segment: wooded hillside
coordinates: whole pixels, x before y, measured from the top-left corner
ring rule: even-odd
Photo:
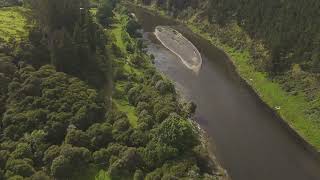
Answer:
[[[5,32],[14,38],[4,38],[7,34],[0,34],[0,86],[0,179],[18,180],[23,179],[34,180],[38,179],[45,180],[55,179],[59,180],[122,179],[146,180],[161,179],[218,179],[216,164],[212,162],[198,130],[190,119],[196,108],[194,104],[180,100],[172,82],[158,72],[152,64],[152,56],[147,55],[143,49],[144,45],[137,30],[140,26],[136,20],[129,17],[125,8],[116,7],[116,1],[107,0],[95,1],[96,8],[91,9],[90,3],[86,0],[25,0],[23,6],[0,9],[0,14],[6,21],[0,28],[0,32]],[[15,31],[10,31],[11,23]],[[17,13],[20,17],[11,17]]]

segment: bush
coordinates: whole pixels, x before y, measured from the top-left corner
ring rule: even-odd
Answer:
[[[199,143],[197,136],[196,131],[193,126],[190,122],[182,119],[178,115],[172,114],[166,120],[161,123],[159,127],[157,127],[156,132],[156,136],[154,136],[154,140],[160,143],[163,143],[176,148],[181,152],[183,152],[187,149],[193,147]]]
[[[100,124],[94,124],[87,130],[87,134],[89,135],[92,147],[93,147],[96,149],[103,148],[101,147],[106,147],[108,144],[109,143],[113,141],[112,132],[112,128],[111,124],[107,123],[104,123]]]
[[[25,177],[29,177],[35,173],[35,171],[33,167],[25,160],[19,159],[9,159],[6,164],[6,169],[7,171],[11,171],[13,174],[18,175]]]
[[[81,147],[85,147],[89,148],[90,146],[90,137],[84,132],[80,130],[74,129],[68,129],[67,135],[65,137],[65,143],[70,144],[74,146]]]
[[[157,81],[155,88],[156,86],[156,88],[160,93],[161,94],[163,95],[169,93],[174,93],[175,91],[174,85],[169,81],[162,80],[158,80],[160,81]]]

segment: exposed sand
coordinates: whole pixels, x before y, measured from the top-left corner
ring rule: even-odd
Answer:
[[[186,67],[192,70],[197,73],[201,69],[202,61],[201,55],[197,48],[187,39],[180,33],[177,31],[169,27],[165,26],[157,26],[155,29],[155,33],[154,33],[157,38],[165,47],[178,56]]]

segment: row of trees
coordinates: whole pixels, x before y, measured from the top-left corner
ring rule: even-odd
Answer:
[[[255,38],[262,39],[269,49],[271,50],[274,66],[270,71],[278,72],[282,72],[290,67],[294,63],[301,64],[306,70],[314,72],[320,72],[319,61],[320,63],[319,45],[320,41],[319,37],[320,23],[319,18],[320,14],[318,9],[320,8],[320,2],[316,0],[312,0],[307,2],[284,0],[285,1],[275,0],[267,1],[263,2],[255,0],[250,0],[244,3],[245,2],[230,0],[225,1],[217,0],[211,0],[210,3],[209,14],[212,20],[217,20],[218,23],[226,23],[231,20],[236,20],[249,34]]]
[[[33,14],[32,18],[36,20],[36,25],[32,31],[30,38],[31,47],[34,47],[35,51],[41,48],[40,55],[42,51],[46,53],[41,55],[47,58],[45,58],[47,62],[55,66],[57,70],[74,75],[84,80],[97,87],[108,80],[108,73],[111,67],[105,46],[107,40],[103,29],[100,24],[97,24],[89,11],[89,2],[86,0],[63,0],[53,1],[49,0],[45,1],[39,0],[26,0],[25,4],[32,9]],[[33,62],[33,66],[39,66],[39,62]],[[35,59],[34,57],[29,59]]]

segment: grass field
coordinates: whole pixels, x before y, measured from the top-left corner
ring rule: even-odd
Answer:
[[[25,14],[29,13],[27,12],[29,11],[24,8],[20,7],[9,7],[5,8],[0,8],[0,38],[6,40],[4,41],[8,41],[11,38],[19,41],[23,38],[27,37],[28,33],[27,19],[25,18]]]

